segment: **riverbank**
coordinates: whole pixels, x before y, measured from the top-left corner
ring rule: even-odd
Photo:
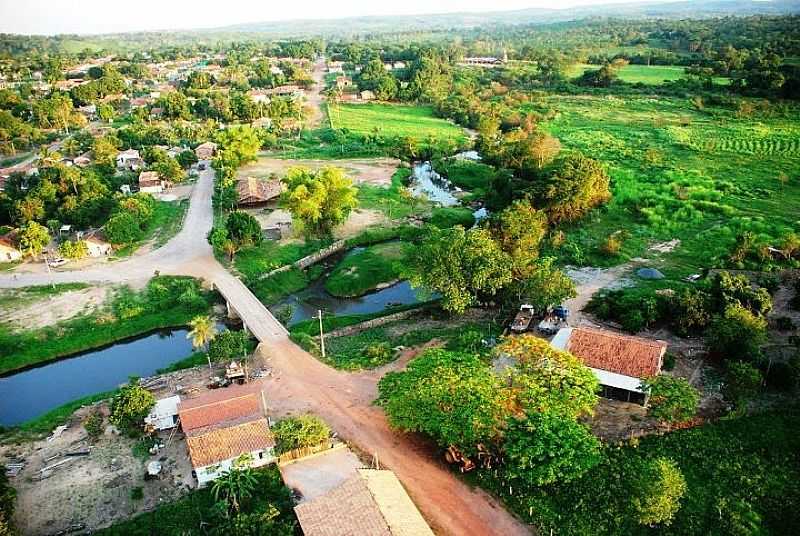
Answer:
[[[32,330],[7,330],[0,335],[0,375],[4,375],[94,349],[159,329],[185,326],[195,315],[210,313],[214,296],[200,288],[199,280],[189,277],[160,276],[151,279],[143,290],[136,292],[124,287],[116,289],[114,296],[102,307],[95,311],[54,325]]]

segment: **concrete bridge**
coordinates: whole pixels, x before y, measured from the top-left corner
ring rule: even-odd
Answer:
[[[212,281],[213,288],[225,299],[229,317],[240,319],[243,323],[243,327],[262,343],[285,341],[288,337],[288,332],[271,313],[239,279],[227,273],[227,272],[216,274]]]

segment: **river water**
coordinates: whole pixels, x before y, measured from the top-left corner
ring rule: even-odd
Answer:
[[[24,422],[71,401],[97,393],[112,390],[127,382],[130,376],[146,377],[154,374],[158,370],[187,357],[193,353],[191,341],[187,337],[187,329],[167,329],[113,344],[107,347],[89,351],[0,378],[0,426],[11,426]]]

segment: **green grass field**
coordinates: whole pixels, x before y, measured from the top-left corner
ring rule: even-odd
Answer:
[[[399,264],[405,256],[403,242],[387,242],[351,252],[340,261],[325,282],[325,289],[332,295],[342,297],[349,297],[360,296],[382,285],[399,279]]]
[[[565,150],[576,149],[607,164],[612,181],[613,198],[609,204],[595,211],[575,225],[563,227],[568,239],[555,253],[566,262],[594,265],[614,265],[633,257],[647,257],[650,243],[678,238],[682,243],[674,252],[665,255],[664,267],[666,275],[677,278],[716,264],[728,255],[738,234],[746,230],[775,244],[785,233],[800,231],[800,179],[800,108],[789,108],[772,117],[760,113],[757,118],[740,118],[734,110],[706,107],[702,110],[680,98],[628,98],[581,96],[548,97],[543,104],[557,111],[555,119],[544,123],[544,127],[560,139]],[[609,235],[619,231],[624,234],[621,255],[613,257],[604,256],[598,249]]]
[[[408,136],[421,140],[425,140],[429,138],[462,140],[466,137],[463,129],[446,120],[434,117],[431,107],[384,104],[369,104],[353,105],[329,104],[328,112],[331,120],[331,126],[335,129],[345,129],[362,134],[371,134],[376,133],[382,136],[397,136],[404,137]]]
[[[647,85],[658,85],[662,84],[666,81],[673,81],[686,78],[685,67],[681,66],[663,65],[650,65],[628,64],[619,71],[619,80],[627,83],[634,84],[639,83]],[[576,78],[580,76],[585,72],[589,70],[596,70],[600,66],[581,63],[572,65],[568,70],[566,74],[568,78]],[[729,79],[722,77],[715,77],[713,82],[723,85],[729,83]]]

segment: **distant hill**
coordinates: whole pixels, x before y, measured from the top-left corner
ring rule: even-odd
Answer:
[[[559,22],[601,17],[622,18],[700,18],[765,14],[777,15],[782,14],[800,13],[800,0],[714,0],[706,2],[689,1],[660,3],[655,2],[608,4],[560,9],[534,8],[521,10],[480,13],[457,13],[421,15],[351,17],[339,19],[277,21],[239,24],[205,31],[255,33],[278,37],[327,36],[342,36],[355,34],[452,29],[460,29],[490,25],[514,25]]]

